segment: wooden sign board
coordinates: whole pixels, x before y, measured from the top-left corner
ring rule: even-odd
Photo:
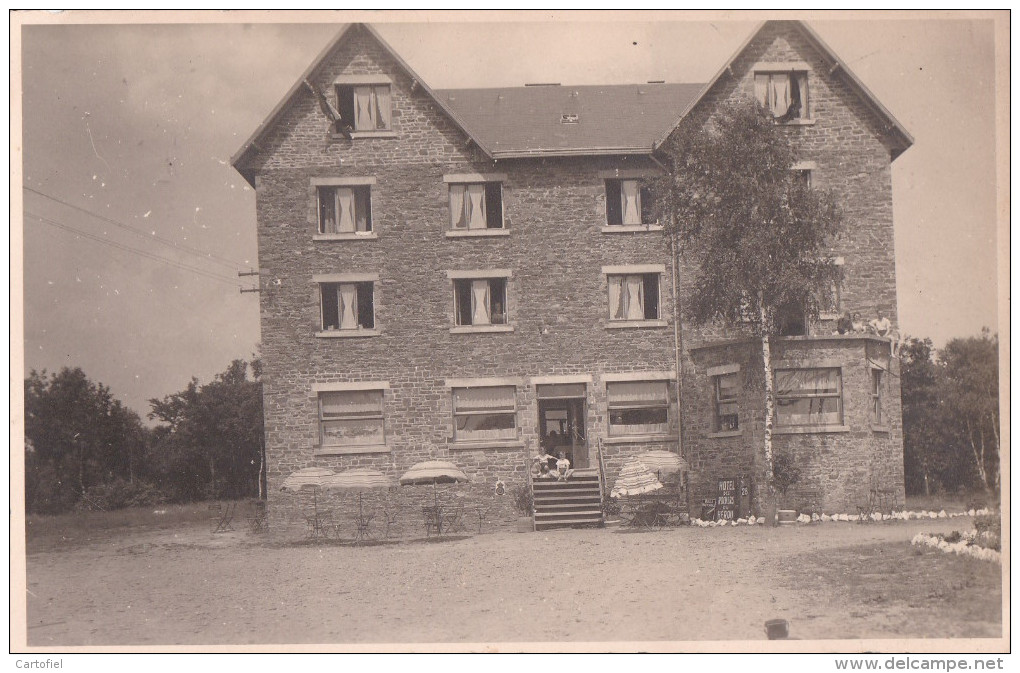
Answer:
[[[718,495],[716,499],[716,520],[733,520],[737,518],[738,500],[740,492],[740,479],[736,478],[723,478],[718,480]]]

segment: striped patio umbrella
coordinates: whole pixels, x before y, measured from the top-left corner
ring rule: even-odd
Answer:
[[[670,475],[681,473],[686,469],[686,462],[677,454],[669,451],[661,450],[656,450],[643,453],[636,456],[636,460],[641,462],[661,479]]]
[[[327,476],[322,479],[321,487],[326,490],[335,490],[353,492],[358,492],[359,518],[363,517],[363,510],[362,497],[364,492],[374,490],[387,489],[394,485],[392,480],[380,471],[367,468],[358,468]]]
[[[466,474],[452,463],[447,461],[424,461],[414,465],[398,479],[401,486],[433,483],[436,503],[438,507],[438,494],[436,484],[465,483],[471,481]]]
[[[611,492],[611,497],[623,497],[647,493],[663,487],[653,472],[643,463],[633,459],[623,467],[617,479]]]
[[[325,468],[311,467],[298,470],[286,477],[281,487],[281,491],[297,491],[308,488],[312,489],[313,495],[313,506],[316,517],[318,517],[317,502],[317,495],[318,489],[322,487],[325,479],[336,474],[332,470]]]
[[[303,488],[314,488],[321,487],[325,478],[336,474],[328,468],[311,467],[295,471],[286,478],[281,486],[281,490],[292,491],[297,491]]]

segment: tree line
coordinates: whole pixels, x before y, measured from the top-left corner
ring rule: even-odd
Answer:
[[[25,380],[25,500],[27,513],[55,514],[76,509],[114,509],[130,506],[227,498],[256,497],[264,491],[264,467],[261,363],[257,358],[249,362],[238,359],[204,385],[193,377],[184,390],[150,401],[149,419],[158,423],[148,428],[139,415],[114,398],[108,386],[92,381],[81,368],[64,368],[54,374],[32,370]]]
[[[979,336],[951,339],[943,348],[936,350],[930,339],[909,338],[901,349],[901,380],[906,490],[912,494],[927,494],[981,489],[996,497],[1000,491],[999,337],[984,328]]]

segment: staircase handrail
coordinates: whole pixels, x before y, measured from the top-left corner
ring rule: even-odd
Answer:
[[[600,502],[604,502],[606,497],[605,468],[604,459],[602,449],[602,438],[599,437],[596,445],[597,465],[599,481],[600,497]]]
[[[534,494],[532,473],[531,466],[531,459],[525,459],[525,471],[527,482],[527,487],[531,497],[532,510],[531,514],[533,530],[534,530],[536,516],[536,510]]]

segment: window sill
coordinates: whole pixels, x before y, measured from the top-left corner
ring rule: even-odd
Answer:
[[[397,132],[390,130],[378,130],[376,131],[352,131],[350,134],[351,139],[368,138],[397,138],[398,136]],[[334,139],[346,139],[345,135],[337,133],[334,133],[330,135]]]
[[[491,333],[513,332],[515,328],[514,325],[498,324],[493,325],[463,326],[453,327],[449,330],[451,334]]]
[[[663,231],[663,226],[656,224],[644,224],[640,225],[608,225],[601,228],[601,233],[629,233],[652,232],[659,232]]]
[[[372,453],[391,453],[391,448],[387,445],[349,446],[326,446],[316,445],[313,447],[315,456],[334,455],[367,454]]]
[[[709,438],[726,438],[742,436],[744,434],[743,430],[736,430],[714,432],[708,433],[707,436]]]
[[[798,434],[833,433],[846,433],[850,432],[850,427],[846,425],[842,425],[834,426],[804,426],[780,428],[774,428],[773,435]]]
[[[643,435],[628,435],[608,436],[603,438],[603,443],[612,445],[617,444],[654,442],[673,442],[677,441],[677,435],[661,434],[647,434]]]
[[[525,449],[525,443],[516,439],[514,440],[476,441],[450,441],[447,447],[451,450],[467,450],[490,449]]]
[[[887,434],[891,432],[891,427],[887,425],[870,424],[870,429],[874,432],[881,433],[885,433]]]
[[[608,329],[647,328],[660,328],[668,326],[668,322],[664,320],[638,320],[634,321],[611,321],[606,323],[605,328]]]
[[[348,240],[378,240],[378,235],[373,232],[367,232],[365,233],[348,233],[326,234],[317,234],[313,235],[313,241],[325,241]]]
[[[318,338],[359,338],[380,336],[383,333],[377,329],[359,329],[357,330],[335,330],[317,331],[314,335]]]
[[[503,228],[463,230],[448,230],[444,233],[447,238],[476,237],[504,237],[510,235],[510,230]]]

